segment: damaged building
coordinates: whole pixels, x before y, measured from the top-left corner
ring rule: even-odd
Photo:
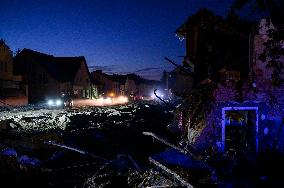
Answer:
[[[183,97],[185,102],[178,108],[179,129],[183,134],[184,140],[194,148],[198,150],[205,150],[209,148],[214,149],[210,152],[252,152],[268,150],[273,150],[284,151],[284,130],[282,129],[283,123],[283,86],[275,86],[271,77],[272,69],[266,66],[267,62],[263,62],[259,58],[264,49],[264,43],[269,38],[267,33],[268,29],[275,28],[271,25],[267,24],[267,20],[263,19],[258,23],[239,21],[232,23],[230,19],[226,20],[214,15],[211,11],[203,9],[192,16],[177,30],[177,34],[181,39],[185,38],[186,48],[186,54],[182,68],[190,70],[191,74],[186,74],[176,69],[177,86],[182,85],[183,87],[175,88],[175,93]],[[192,80],[192,84],[187,84],[187,79]],[[281,56],[280,59],[283,65],[283,59]]]

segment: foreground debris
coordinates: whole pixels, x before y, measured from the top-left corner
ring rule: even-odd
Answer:
[[[1,111],[1,128],[0,132],[1,138],[1,148],[2,166],[1,166],[3,177],[8,177],[4,183],[9,185],[46,186],[50,187],[67,186],[108,186],[110,181],[114,185],[121,183],[130,186],[134,185],[137,186],[143,181],[143,176],[149,167],[148,157],[155,152],[163,149],[159,146],[147,147],[152,144],[152,139],[142,135],[142,131],[153,131],[164,134],[168,134],[165,128],[172,118],[172,113],[165,111],[165,107],[154,104],[135,103],[125,105],[106,107],[82,108],[67,110],[53,110],[34,107],[21,108]],[[7,168],[11,169],[11,172],[4,172]],[[20,179],[13,181],[14,177],[20,177]],[[101,179],[94,184],[91,181]],[[155,114],[155,118],[151,117]]]

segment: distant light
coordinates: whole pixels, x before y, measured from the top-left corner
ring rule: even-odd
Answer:
[[[124,96],[120,96],[117,98],[117,102],[122,103],[127,103],[128,102],[128,98]]]
[[[48,100],[47,104],[50,106],[54,104],[54,101],[52,100]]]
[[[63,101],[59,99],[53,100],[55,99],[49,99],[47,102],[48,105],[51,106],[58,106],[62,105]]]
[[[110,97],[107,97],[105,100],[106,103],[108,104],[112,103],[112,101]]]
[[[109,97],[105,98],[101,97],[95,100],[100,104],[98,105],[101,105],[106,106],[116,104],[123,104],[128,102],[128,98],[125,96],[120,96],[116,97]]]
[[[104,102],[104,98],[102,97],[101,96],[98,100],[99,103],[100,101],[100,103]]]
[[[110,93],[109,94],[110,97],[114,97],[116,95],[112,92]]]
[[[62,101],[58,99],[56,101],[56,106],[60,106],[62,103]]]

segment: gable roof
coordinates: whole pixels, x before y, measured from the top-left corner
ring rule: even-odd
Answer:
[[[52,62],[51,62],[46,65],[50,68],[48,68],[52,76],[53,76],[59,81],[66,82],[70,81],[74,81],[74,80],[79,69],[80,69],[81,63],[85,61],[85,58],[83,57],[54,57]]]
[[[88,67],[87,69],[85,58],[83,56],[75,57],[56,57],[28,49],[24,48],[15,58],[15,61],[21,61],[25,63],[30,63],[30,61],[35,62],[33,63],[38,63],[53,77],[57,80],[61,82],[73,82],[80,67],[83,62],[86,67],[89,75]]]

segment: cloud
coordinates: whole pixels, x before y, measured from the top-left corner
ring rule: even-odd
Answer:
[[[156,70],[160,70],[163,68],[161,67],[150,67],[142,69],[141,69],[134,71],[137,73],[142,72],[146,72]]]
[[[104,72],[115,72],[115,70],[117,67],[117,65],[102,65],[104,66],[96,65],[92,65],[88,66],[88,67],[90,71],[98,70],[102,70]]]
[[[135,73],[140,76],[147,79],[156,80],[160,80],[162,76],[163,71],[166,70],[168,71],[172,69],[170,69],[164,66],[156,67],[147,67],[132,71],[122,70],[122,67],[117,65],[101,65],[103,66],[97,65],[92,65],[88,66],[90,71],[98,70],[102,70],[104,73],[111,74],[126,74]]]
[[[154,80],[160,80],[162,76],[164,70],[169,71],[173,70],[173,67],[172,66],[168,66],[162,65],[164,66],[152,67],[146,67],[142,69],[139,69],[133,72],[144,78]]]
[[[140,69],[135,71],[135,73],[136,73],[144,78],[154,80],[160,80],[160,79],[162,75],[162,73],[165,69],[165,67],[145,67],[147,68]]]

